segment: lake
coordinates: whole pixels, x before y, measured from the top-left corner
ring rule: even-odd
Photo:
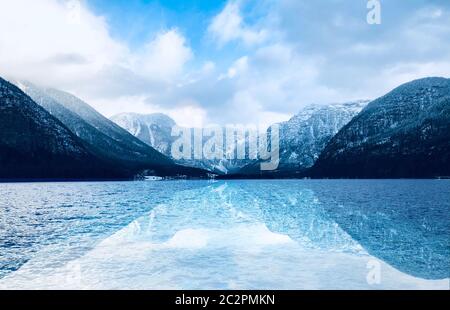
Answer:
[[[450,180],[235,180],[225,181],[70,182],[64,183],[0,183],[0,289],[7,289],[449,289],[450,265]]]

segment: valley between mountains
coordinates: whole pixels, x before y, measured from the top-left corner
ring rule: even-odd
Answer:
[[[434,178],[450,176],[450,78],[431,77],[417,80],[401,85],[387,94],[372,101],[364,100],[323,105],[309,105],[303,108],[288,121],[279,124],[279,167],[273,171],[260,171],[260,161],[251,159],[229,159],[228,153],[236,150],[225,150],[223,158],[209,159],[176,159],[171,156],[172,146],[177,137],[172,136],[172,128],[177,124],[169,116],[162,114],[141,115],[134,113],[122,113],[108,119],[82,100],[71,94],[60,90],[46,88],[24,81],[12,83],[0,78],[0,180],[58,179],[65,180],[74,180],[138,179],[147,176],[158,176],[166,178],[209,178],[213,176],[224,178]]]

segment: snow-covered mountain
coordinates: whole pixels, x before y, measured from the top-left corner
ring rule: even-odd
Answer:
[[[158,153],[117,126],[85,103],[70,94],[51,89],[46,89],[38,87],[28,82],[18,83],[19,87],[35,101],[66,125],[69,129],[84,141],[85,141],[89,148],[107,158],[133,162],[152,162],[160,159],[162,163],[168,162],[166,158]]]
[[[337,132],[362,110],[369,102],[368,100],[361,100],[353,102],[323,105],[310,105],[305,107],[288,121],[279,124],[280,136],[280,161],[277,171],[269,171],[262,173],[266,175],[293,176],[297,174],[301,174],[307,169],[312,167],[327,144]],[[253,162],[241,169],[240,174],[249,175],[261,175],[259,163]]]
[[[123,113],[114,116],[110,119],[114,122],[142,141],[146,143],[167,156],[170,156],[171,145],[174,139],[171,135],[172,127],[176,125],[175,121],[166,115],[159,113],[145,115],[134,113]]]
[[[74,134],[80,138],[86,148],[92,153],[103,159],[107,160],[111,163],[128,171],[133,175],[141,171],[152,171],[151,174],[166,175],[205,175],[205,173],[177,165],[169,158],[135,137],[125,130],[99,113],[86,103],[71,94],[54,89],[47,89],[38,87],[28,82],[18,82],[17,84],[33,99],[71,130]]]
[[[54,89],[47,89],[46,93],[66,108],[80,116],[84,120],[99,131],[115,140],[123,145],[124,149],[133,152],[135,157],[141,157],[153,162],[162,164],[165,163],[167,164],[172,162],[168,158],[147,145],[107,118],[98,112],[89,105],[80,99],[66,92]]]
[[[368,102],[363,100],[340,104],[318,105],[307,106],[290,120],[280,124],[280,169],[287,170],[303,170],[312,166],[325,146],[336,133],[356,115],[360,112]],[[175,124],[174,120],[163,114],[142,115],[129,113],[125,113],[112,117],[111,119],[137,137],[166,154],[170,156],[171,145],[175,139],[171,135],[171,129]],[[260,162],[248,159],[240,160],[236,159],[230,160],[225,157],[217,160],[197,159],[177,161],[183,164],[226,174],[235,173],[244,168],[244,171],[255,173],[259,172]],[[228,153],[234,150],[227,150]]]
[[[313,170],[315,176],[324,177],[388,178],[407,177],[423,177],[450,176],[450,79],[442,78],[426,78],[407,83],[400,86],[384,96],[372,102],[333,138],[322,153]]]
[[[0,79],[0,163],[0,178],[60,177],[67,178],[124,177],[125,170],[135,172],[159,167],[163,175],[191,175],[206,176],[205,172],[194,168],[200,168],[222,174],[234,174],[262,176],[259,167],[260,161],[222,158],[214,160],[202,159],[176,160],[170,159],[172,145],[177,138],[171,135],[172,127],[176,125],[175,121],[163,114],[142,115],[126,113],[118,115],[109,120],[77,97],[59,90],[39,88],[29,83],[16,83],[23,91],[7,81]],[[288,121],[280,124],[280,163],[277,171],[264,173],[273,177],[311,176],[316,177],[430,177],[450,175],[450,80],[445,78],[425,78],[407,83],[371,103],[360,101],[337,104],[307,106]],[[203,137],[204,144],[210,137]],[[229,149],[226,154],[236,150]]]
[[[14,85],[0,78],[0,179],[11,178],[104,178],[123,176],[119,171],[90,152],[79,138],[75,135],[60,121],[40,106]]]
[[[145,115],[134,113],[123,113],[111,117],[111,120],[138,138],[167,156],[171,156],[171,150],[173,142],[178,138],[172,136],[172,128],[176,125],[175,121],[165,114],[158,113]],[[177,163],[184,165],[208,170],[220,174],[225,174],[237,171],[242,167],[251,162],[250,160],[226,159],[226,152],[231,152],[234,150],[226,150],[223,158],[214,160],[204,159],[186,159],[176,160]],[[195,128],[189,128],[190,132],[193,134]],[[210,138],[204,137],[203,144]]]
[[[303,169],[312,167],[322,151],[334,135],[365,107],[369,101],[365,100],[358,101],[339,104],[319,105],[311,105],[306,107],[288,121],[280,124],[280,164],[296,169]]]

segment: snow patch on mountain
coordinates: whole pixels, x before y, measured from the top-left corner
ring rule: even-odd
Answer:
[[[296,115],[286,122],[280,123],[280,164],[299,169],[310,168],[315,162],[326,145],[333,136],[354,117],[369,103],[368,99],[350,102],[324,105],[310,105],[305,107]]]

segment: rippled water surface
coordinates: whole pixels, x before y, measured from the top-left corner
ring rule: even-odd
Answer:
[[[158,289],[340,289],[427,288],[450,289],[450,182],[446,180],[259,180],[214,182],[196,181],[58,183],[30,183],[0,184],[0,288],[39,288]]]

